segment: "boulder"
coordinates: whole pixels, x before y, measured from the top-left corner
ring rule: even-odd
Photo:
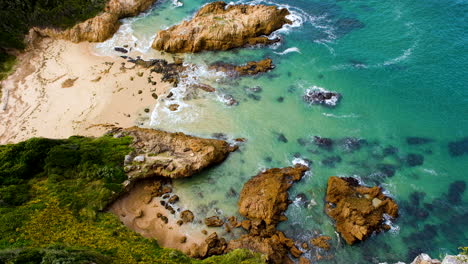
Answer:
[[[219,50],[226,50],[247,45],[268,44],[278,41],[278,39],[271,40],[266,36],[279,29],[285,24],[292,23],[285,17],[291,13],[286,9],[279,9],[275,6],[238,4],[238,5],[228,5],[223,2],[213,2],[202,7],[191,20],[182,22],[181,24],[170,27],[170,29],[159,31],[151,47],[157,50],[173,53],[193,53],[202,51]]]
[[[331,247],[328,241],[331,240],[331,237],[327,236],[321,236],[311,239],[311,244],[317,247],[327,250],[329,250]]]
[[[181,212],[180,216],[181,220],[185,223],[193,222],[194,218],[194,214],[189,210],[185,210]]]
[[[219,227],[223,225],[224,223],[224,221],[217,216],[210,216],[212,217],[205,218],[204,222],[206,226],[211,227]]]
[[[379,232],[389,229],[389,226],[384,223],[384,214],[394,218],[398,217],[398,206],[391,198],[384,195],[380,187],[369,187],[361,186],[357,180],[353,178],[348,178],[330,177],[328,181],[326,197],[326,213],[336,221],[336,229],[349,245],[366,239],[374,232]]]

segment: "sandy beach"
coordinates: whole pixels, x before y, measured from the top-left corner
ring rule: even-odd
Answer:
[[[45,38],[37,42],[34,48],[19,56],[16,71],[2,82],[3,96],[0,108],[0,144],[18,142],[33,137],[64,138],[74,135],[99,136],[111,126],[129,127],[135,125],[141,125],[148,119],[156,101],[152,94],[163,95],[172,85],[160,82],[160,74],[150,72],[150,70],[136,66],[119,57],[96,56],[93,52],[94,44],[88,43],[75,44],[67,41]],[[158,84],[154,85],[148,81],[148,76]]]

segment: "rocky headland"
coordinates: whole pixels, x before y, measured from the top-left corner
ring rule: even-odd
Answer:
[[[372,233],[389,230],[390,226],[385,223],[384,215],[388,215],[392,218],[398,218],[398,206],[391,198],[386,196],[382,193],[382,189],[376,186],[372,187],[361,186],[355,178],[348,178],[330,177],[328,181],[326,196],[326,213],[335,220],[336,229],[341,235],[347,243],[351,245],[357,242],[367,239]]]
[[[157,130],[134,127],[123,129],[117,128],[111,132],[115,137],[130,136],[134,139],[131,146],[135,150],[126,156],[124,165],[129,179],[133,180],[149,178],[153,177],[180,178],[188,177],[210,166],[220,163],[227,158],[230,152],[235,151],[238,147],[229,145],[226,141],[215,139],[207,139],[190,136],[183,133],[173,133]]]
[[[67,29],[49,28],[34,27],[30,30],[29,39],[34,39],[34,35],[37,34],[44,37],[52,37],[58,39],[65,39],[76,43],[85,41],[94,42],[101,42],[111,37],[119,28],[121,24],[119,19],[131,16],[134,16],[148,9],[157,0],[133,0],[129,1],[121,0],[110,0],[106,5],[102,13],[96,16]]]
[[[276,230],[276,225],[281,221],[288,220],[284,214],[290,202],[288,199],[288,190],[294,182],[299,181],[309,168],[303,165],[296,165],[295,167],[279,168],[275,168],[267,170],[250,179],[244,186],[240,194],[240,198],[238,203],[240,214],[248,219],[242,222],[241,226],[249,232],[249,233],[229,242],[226,250],[229,251],[239,248],[245,248],[266,255],[270,263],[287,263],[289,260],[288,253],[295,257],[299,257],[303,254],[295,245],[294,241],[288,238],[280,231]]]
[[[242,47],[246,45],[267,44],[273,43],[279,41],[279,39],[270,39],[266,37],[276,30],[280,29],[283,25],[292,23],[286,17],[290,12],[286,9],[279,9],[275,6],[257,5],[228,5],[223,2],[213,2],[202,7],[190,21],[185,21],[178,25],[173,26],[166,30],[159,31],[151,47],[157,50],[173,53],[194,53],[202,51],[219,50],[228,50],[234,48]]]

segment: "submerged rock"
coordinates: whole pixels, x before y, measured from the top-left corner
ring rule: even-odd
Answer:
[[[318,136],[314,136],[313,140],[314,144],[323,149],[330,150],[332,149],[333,145],[333,140],[329,138],[323,138]]]
[[[328,91],[320,87],[314,87],[312,88],[307,90],[303,97],[304,101],[310,104],[318,104],[330,106],[336,106],[341,97],[341,94],[334,92]]]
[[[365,187],[360,185],[356,179],[352,178],[329,177],[326,196],[326,213],[336,221],[336,229],[349,245],[367,239],[374,231],[378,232],[390,229],[384,222],[384,213],[393,218],[398,217],[398,205],[390,198],[384,195],[380,187]]]
[[[429,138],[419,137],[407,137],[406,140],[407,144],[410,145],[420,145],[429,143],[433,141],[433,140]]]
[[[268,44],[279,41],[276,39],[271,40],[266,36],[279,29],[285,24],[292,23],[286,17],[290,12],[286,9],[279,9],[275,6],[257,5],[228,5],[223,2],[213,2],[202,7],[191,20],[182,22],[181,24],[170,27],[170,29],[159,31],[152,45],[154,49],[172,53],[197,52],[208,50],[226,50],[247,45]]]
[[[408,154],[406,157],[406,159],[407,165],[411,167],[418,166],[422,165],[424,162],[424,156],[419,154]]]
[[[154,177],[158,176],[172,178],[179,178],[188,177],[210,166],[220,163],[228,156],[230,152],[235,151],[238,147],[232,147],[226,141],[214,139],[206,139],[186,135],[183,133],[173,133],[157,130],[133,127],[125,129],[120,129],[114,133],[133,137],[133,141],[130,146],[134,149],[135,156],[143,156],[144,160],[136,166],[128,166],[127,174],[130,180],[140,179]]]
[[[468,137],[457,141],[449,142],[448,145],[449,152],[451,156],[459,156],[463,155],[468,154]]]

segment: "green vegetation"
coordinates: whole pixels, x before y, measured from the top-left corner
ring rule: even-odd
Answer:
[[[0,81],[6,77],[10,72],[15,62],[15,57],[8,54],[7,50],[14,49],[21,50],[25,48],[24,37],[30,28],[36,26],[43,27],[68,28],[87,19],[95,16],[104,9],[107,0],[0,0]]]
[[[243,263],[248,264],[265,263],[261,256],[245,250],[237,250],[223,256],[215,256],[202,261],[191,259],[178,251],[159,247],[155,241],[144,238],[123,226],[113,214],[101,211],[121,192],[121,184],[126,178],[122,165],[125,155],[131,151],[129,145],[131,141],[130,137],[116,138],[105,136],[97,139],[77,137],[61,140],[35,138],[16,144],[0,146],[0,263],[170,263]]]

